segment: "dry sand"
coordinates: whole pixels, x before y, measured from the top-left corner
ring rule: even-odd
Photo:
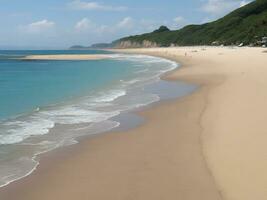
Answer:
[[[43,156],[40,167],[30,176],[1,190],[0,191],[0,200],[34,200],[61,199],[68,200],[72,199],[115,200],[157,200],[161,199],[176,200],[215,200],[219,199],[236,200],[266,199],[267,195],[267,64],[267,57],[261,48],[208,48],[200,47],[184,48],[173,48],[125,50],[123,52],[150,54],[178,60],[185,66],[169,75],[167,79],[174,80],[178,79],[200,84],[201,88],[193,94],[178,100],[164,103],[139,113],[147,119],[146,123],[136,129],[121,133],[120,132],[104,134],[84,141],[68,149],[60,150],[51,155]]]
[[[65,55],[32,55],[26,56],[22,59],[25,60],[99,60],[109,58],[111,57],[109,55],[101,54],[75,54],[67,54]]]

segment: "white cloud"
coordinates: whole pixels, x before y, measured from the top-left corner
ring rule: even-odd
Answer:
[[[88,41],[88,35],[94,35],[94,42],[102,42],[111,41],[128,35],[132,35],[145,33],[153,31],[157,29],[162,25],[165,25],[172,29],[176,29],[180,28],[188,23],[187,20],[180,16],[170,20],[166,21],[161,21],[145,19],[138,20],[129,16],[123,18],[119,21],[108,24],[97,24],[93,22],[87,18],[84,18],[77,22],[74,27],[74,31],[75,37],[81,40]],[[77,37],[77,33],[78,35],[80,37]]]
[[[134,24],[134,20],[130,17],[126,17],[121,21],[117,24],[118,29],[119,28],[124,28],[129,29],[133,28]]]
[[[116,23],[107,25],[96,24],[94,23],[89,19],[87,18],[84,18],[77,22],[74,27],[74,28],[77,34],[78,33],[84,34],[84,33],[88,34],[92,34],[96,35],[99,34],[103,35],[110,34],[114,34],[120,32],[128,32],[133,30],[137,24],[136,25],[135,20],[130,17],[126,17]]]
[[[203,20],[199,23],[201,24],[208,23],[213,21],[214,20],[208,17],[203,18],[205,19],[201,19]]]
[[[92,22],[87,18],[83,18],[83,19],[77,22],[75,26],[76,31],[80,32],[83,31],[89,30],[89,28],[93,26]]]
[[[178,29],[179,29],[183,27],[188,24],[188,23],[184,17],[180,16],[176,17],[175,17],[170,25],[169,24],[170,29],[175,29],[173,30]]]
[[[107,34],[105,33],[110,32],[110,27],[106,25],[101,25],[96,29],[97,33],[102,34]]]
[[[182,17],[181,16],[174,18],[173,21],[178,24],[180,24],[184,23],[185,19]]]
[[[238,0],[207,0],[203,6],[202,5],[202,10],[207,13],[217,16],[220,16],[229,12],[235,9],[243,6],[252,1]]]
[[[127,7],[123,6],[114,6],[101,4],[97,2],[91,2],[76,0],[74,0],[68,4],[68,7],[75,10],[94,10],[111,11],[123,11],[127,10]]]
[[[246,5],[252,1],[248,1],[242,0],[240,3],[240,7],[242,7]]]
[[[159,22],[154,20],[142,19],[140,22],[140,27],[139,25],[140,29],[138,30],[140,33],[144,32],[148,32],[152,31],[156,29],[161,25],[165,23],[161,22]]]
[[[25,26],[20,26],[20,29],[25,32],[30,33],[39,33],[47,31],[52,29],[53,27],[54,29],[55,23],[53,21],[49,21],[46,19],[40,21],[34,22]]]

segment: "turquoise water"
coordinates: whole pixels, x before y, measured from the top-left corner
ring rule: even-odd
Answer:
[[[78,137],[100,133],[120,126],[120,122],[113,119],[114,117],[160,100],[160,95],[156,91],[144,89],[149,86],[159,82],[161,75],[177,67],[177,63],[167,60],[148,56],[115,54],[101,51],[0,51],[0,186],[6,185],[31,173],[39,163],[37,157],[40,154],[62,146],[76,144]],[[100,54],[110,54],[108,59],[93,61],[21,61],[22,56],[37,54]],[[165,90],[165,86],[161,89]]]
[[[11,56],[15,56],[31,54],[45,54],[49,53],[54,54],[58,54],[62,53],[67,54],[74,53],[75,51],[9,51],[0,51],[0,55],[2,55],[2,60],[0,57],[0,120],[1,120],[32,111],[36,108],[51,104],[83,95],[94,91],[121,78],[125,78],[130,71],[134,69],[125,63],[127,62],[110,60],[106,61],[33,61],[26,61],[7,59]],[[75,53],[99,53],[99,51],[79,52],[79,51]]]
[[[117,79],[124,78],[131,69],[128,69],[123,62],[105,61],[89,61],[91,62],[81,61],[68,62],[58,61],[34,62],[18,62],[14,61],[2,62],[0,61],[0,111],[1,109],[0,119],[4,119],[25,112],[33,110],[40,106],[44,106],[55,102],[59,102],[67,98],[69,99],[83,94],[92,92],[107,84],[111,83]]]

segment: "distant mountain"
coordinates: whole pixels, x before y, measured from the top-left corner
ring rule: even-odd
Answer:
[[[113,44],[111,43],[97,43],[90,46],[86,46],[76,45],[70,47],[69,49],[74,50],[81,50],[94,49],[98,49],[109,48],[113,47]]]
[[[72,45],[69,49],[78,50],[87,49],[91,47],[87,47],[79,45],[75,45],[73,47]]]
[[[152,32],[154,33],[158,33],[169,32],[170,30],[168,27],[164,26],[160,26],[159,29],[158,29]]]
[[[262,45],[266,43],[267,29],[267,0],[257,0],[236,10],[216,21],[200,25],[190,25],[176,31],[170,31],[167,27],[163,26],[156,30],[150,33],[122,38],[112,43],[114,47],[126,48],[131,47],[151,47],[160,46],[160,47],[176,45],[238,45],[242,44],[247,45]]]

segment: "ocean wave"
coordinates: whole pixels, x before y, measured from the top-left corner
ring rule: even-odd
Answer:
[[[103,103],[111,102],[119,98],[120,97],[124,96],[128,93],[124,90],[112,90],[108,91],[109,92],[99,94],[98,97],[94,98],[92,101],[100,103],[104,102]]]
[[[72,106],[73,107],[68,107],[56,110],[46,111],[41,112],[40,115],[46,118],[52,119],[55,123],[62,124],[70,124],[87,123],[98,122],[106,120],[110,118],[119,114],[119,112],[118,111],[108,112],[101,112],[90,110],[82,109],[78,107]]]
[[[15,121],[7,122],[2,125],[3,126],[2,130],[5,129],[4,133],[0,134],[0,144],[15,144],[21,142],[26,139],[32,136],[43,135],[48,133],[50,129],[54,127],[55,126],[55,122],[51,120],[43,119],[41,118],[31,117],[25,121],[21,121],[19,120]]]
[[[139,55],[111,54],[111,59],[127,61],[131,62],[131,66],[135,67],[133,71],[128,78],[120,81],[114,85],[108,86],[90,95],[71,103],[67,102],[43,108],[36,108],[31,114],[4,122],[0,122],[0,145],[10,145],[15,148],[32,148],[33,153],[25,160],[19,160],[20,158],[13,160],[13,163],[8,160],[7,166],[16,163],[16,167],[10,169],[0,170],[0,174],[5,174],[8,176],[0,176],[0,185],[6,185],[13,181],[26,176],[30,174],[40,164],[35,160],[36,156],[40,154],[62,146],[71,145],[77,143],[76,137],[108,131],[119,126],[119,122],[110,119],[116,116],[123,112],[127,112],[134,109],[139,108],[160,100],[158,94],[149,94],[144,92],[144,86],[159,80],[161,75],[178,67],[177,63],[165,59],[149,56]],[[71,130],[67,129],[63,132],[59,131],[55,134],[49,134],[57,124],[62,125],[73,125]],[[22,158],[26,158],[23,154]]]
[[[110,103],[122,97],[127,95],[127,88],[123,89],[113,89],[97,93],[95,97],[91,97],[81,104],[75,105],[69,105],[47,110],[42,110],[38,107],[34,112],[33,116],[27,117],[23,119],[9,121],[0,124],[0,128],[5,131],[0,134],[0,144],[12,144],[19,143],[32,136],[45,135],[54,127],[56,123],[61,124],[67,124],[90,123],[103,121],[120,114],[120,110],[117,110],[108,112],[92,110],[95,108],[113,106]],[[118,60],[126,60],[134,62],[138,66],[136,63],[146,63],[143,69],[139,69],[135,72],[143,74],[145,75],[142,77],[130,80],[121,80],[121,82],[126,87],[140,87],[140,85],[150,83],[158,80],[161,74],[174,69],[177,67],[177,63],[161,58],[151,56],[139,55],[134,55],[116,54],[111,56],[112,58]],[[153,71],[154,65],[150,63],[163,63],[160,69]],[[144,106],[146,103],[134,107]]]

